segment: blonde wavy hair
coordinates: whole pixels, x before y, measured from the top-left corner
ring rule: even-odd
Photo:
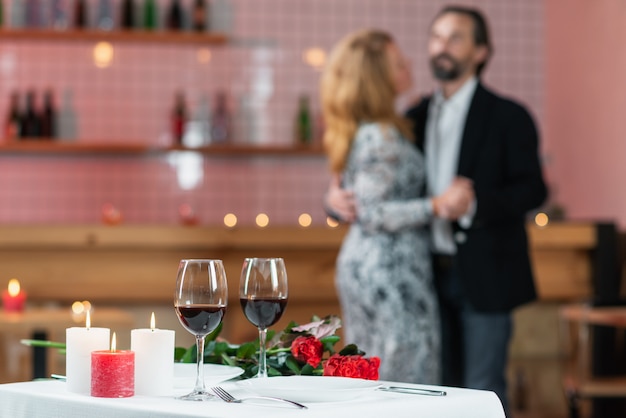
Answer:
[[[325,150],[328,156],[331,171],[337,173],[344,169],[351,144],[360,122],[377,122],[395,126],[406,138],[412,138],[412,134],[408,121],[398,115],[395,110],[394,104],[396,92],[387,54],[387,47],[395,41],[389,33],[379,30],[360,30],[345,37],[337,44],[331,53],[321,79],[321,101],[325,127],[323,141]]]

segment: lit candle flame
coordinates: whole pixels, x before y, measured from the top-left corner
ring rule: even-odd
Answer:
[[[91,312],[87,311],[86,316],[86,328],[89,330],[91,326],[91,322],[90,313]]]
[[[155,315],[153,311],[151,315],[150,327],[153,332],[155,329]]]
[[[20,284],[18,280],[14,278],[9,281],[8,288],[8,292],[11,297],[13,297],[17,296],[20,292]]]
[[[110,350],[111,352],[115,352],[116,350],[116,333],[114,332],[112,337],[111,344],[111,348]]]

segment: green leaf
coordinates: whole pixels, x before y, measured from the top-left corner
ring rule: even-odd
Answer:
[[[320,341],[323,345],[323,349],[331,354],[335,353],[334,345],[340,340],[340,336],[330,335],[332,336],[327,336],[320,339]]]
[[[181,362],[181,360],[184,355],[187,351],[187,349],[183,347],[175,347],[174,354],[174,361],[177,362]]]
[[[209,343],[205,342],[204,351],[203,353],[204,357],[210,356],[215,350],[216,342],[214,341],[209,341],[207,342]]]
[[[301,373],[301,369],[299,364],[295,359],[293,356],[288,356],[285,361],[285,364],[287,368],[295,373],[295,374],[300,375]]]
[[[268,368],[267,372],[268,376],[282,376],[283,374],[282,372],[272,367],[268,367]]]
[[[314,369],[311,365],[307,363],[302,368],[301,373],[304,375],[310,375],[312,374]]]
[[[312,371],[311,375],[318,376],[323,376],[323,372],[324,372],[323,368],[317,368]]]
[[[42,340],[26,339],[22,339],[21,341],[20,339],[21,344],[34,347],[56,348],[61,349],[65,349],[66,347],[66,343],[48,341]]]
[[[257,347],[254,343],[247,343],[240,345],[236,352],[236,357],[238,358],[247,359],[251,359],[256,357]]]
[[[339,355],[345,356],[350,355],[362,355],[366,354],[362,351],[358,349],[357,345],[353,344],[350,344],[346,346],[339,352]]]
[[[223,353],[227,353],[229,349],[230,348],[228,343],[224,341],[220,341],[215,344],[214,353],[214,354],[219,355],[221,355]]]
[[[220,323],[217,328],[206,336],[206,341],[213,341],[218,337],[222,330],[223,326],[223,322],[220,322]]]
[[[195,345],[190,347],[189,347],[180,359],[180,362],[185,363],[195,363],[197,358],[197,350]]]
[[[237,362],[225,353],[222,353],[221,357],[222,359],[222,364],[230,366],[237,366]]]

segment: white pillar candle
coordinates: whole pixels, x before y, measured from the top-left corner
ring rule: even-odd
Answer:
[[[72,327],[66,329],[66,387],[69,392],[89,394],[91,389],[91,352],[97,350],[105,350],[109,349],[110,328],[94,328],[90,326],[90,316],[87,312],[86,327]]]
[[[131,330],[131,349],[135,354],[135,394],[154,396],[171,395],[173,391],[174,367],[175,332],[171,330],[155,329],[154,313],[152,313],[150,329],[137,329]]]

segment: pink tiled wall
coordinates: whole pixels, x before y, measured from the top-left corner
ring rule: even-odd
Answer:
[[[317,95],[319,71],[302,60],[304,50],[314,47],[328,51],[342,35],[361,27],[378,27],[390,30],[413,63],[415,90],[398,105],[403,107],[418,94],[430,91],[433,85],[427,70],[425,50],[429,23],[444,1],[390,0],[214,0],[232,5],[233,21],[225,26],[233,40],[226,46],[209,46],[210,61],[198,60],[199,46],[144,43],[114,43],[114,59],[108,68],[97,68],[92,61],[93,42],[0,41],[0,115],[6,115],[9,92],[52,87],[56,93],[60,110],[68,104],[77,113],[77,142],[137,143],[160,145],[170,143],[168,118],[175,90],[184,90],[192,115],[202,99],[212,103],[217,90],[227,88],[235,121],[235,142],[290,144],[297,98],[304,93],[311,96],[314,113],[319,111]],[[139,156],[57,156],[0,154],[0,223],[100,223],[102,204],[111,203],[120,209],[127,223],[178,223],[178,207],[186,203],[195,208],[202,224],[219,224],[227,212],[236,213],[241,224],[252,224],[257,213],[268,213],[271,224],[294,224],[302,211],[312,214],[314,225],[326,222],[320,203],[329,178],[324,157],[205,157],[199,162],[183,162],[174,153]],[[527,103],[541,122],[543,110],[543,1],[478,0],[462,2],[482,8],[489,15],[497,53],[486,74],[486,83]],[[197,180],[190,188],[180,183],[181,167],[190,167],[198,163]],[[5,0],[5,15],[10,15],[11,2]],[[170,0],[159,2],[163,14]],[[97,0],[88,1],[94,8]],[[192,0],[182,1],[188,7]]]
[[[547,2],[546,15],[551,23],[546,29],[547,59],[547,85],[546,98],[547,132],[555,138],[549,151],[553,182],[559,186],[554,199],[564,207],[569,219],[614,221],[623,231],[626,227],[626,194],[624,190],[626,143],[626,124],[623,119],[626,106],[626,84],[623,80],[626,69],[626,51],[622,45],[626,35],[626,4],[622,2],[587,2],[583,0],[574,0],[564,9],[551,2]]]

